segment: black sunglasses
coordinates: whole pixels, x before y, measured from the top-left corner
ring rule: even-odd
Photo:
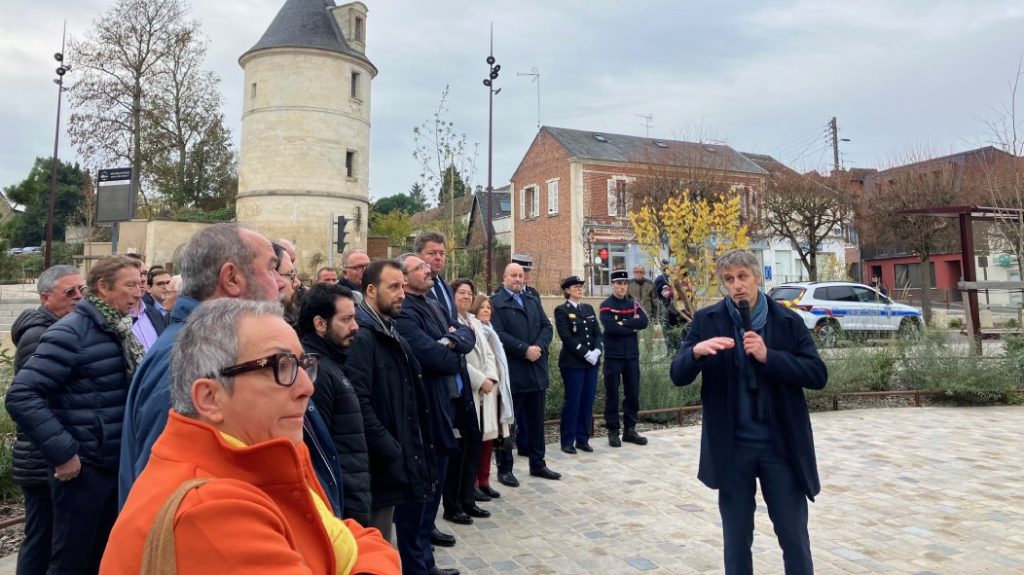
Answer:
[[[221,369],[220,374],[224,376],[235,376],[240,374],[269,368],[273,369],[275,380],[278,385],[289,387],[296,381],[298,373],[300,367],[305,370],[311,381],[315,380],[318,371],[319,355],[311,353],[305,354],[301,357],[289,352],[280,352],[272,355]]]

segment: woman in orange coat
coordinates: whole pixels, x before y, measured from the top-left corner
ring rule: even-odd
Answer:
[[[111,534],[101,567],[101,574],[137,574],[158,565],[142,566],[147,534],[160,535],[154,521],[171,496],[186,481],[205,478],[210,481],[188,491],[173,512],[173,547],[170,553],[156,554],[156,563],[166,567],[175,561],[177,573],[223,575],[234,573],[315,574],[401,574],[398,556],[376,529],[367,529],[350,520],[343,522],[335,517],[310,463],[309,455],[302,441],[303,417],[313,389],[317,356],[305,355],[293,330],[283,321],[279,304],[220,298],[197,308],[179,335],[173,352],[171,393],[173,406],[166,428],[155,444],[148,465],[134,485]]]

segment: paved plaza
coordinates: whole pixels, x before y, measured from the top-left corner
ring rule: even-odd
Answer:
[[[874,573],[939,574],[1024,574],[1024,407],[983,407],[979,408],[914,408],[857,410],[812,414],[823,490],[811,508],[810,532],[818,574]],[[684,574],[721,572],[721,538],[715,494],[695,480],[700,427],[688,427],[649,432],[650,445],[611,448],[595,439],[595,453],[566,456],[549,443],[549,466],[565,475],[561,482],[529,478],[525,458],[517,458],[517,472],[522,484],[517,490],[495,484],[504,497],[485,505],[494,515],[471,526],[457,526],[439,519],[438,526],[459,536],[457,547],[436,550],[439,565],[459,567],[464,574]],[[757,574],[782,573],[782,560],[763,505],[758,507],[754,555]],[[0,574],[14,573],[14,555],[0,560]]]
[[[980,408],[916,408],[857,410],[812,414],[823,491],[811,506],[810,531],[817,573],[1024,574],[1024,407],[984,407]],[[525,458],[517,458],[517,475],[523,485],[515,490],[496,484],[503,498],[484,505],[494,516],[463,527],[439,520],[438,525],[460,538],[456,548],[436,550],[439,564],[474,574],[609,574],[648,573],[681,574],[721,572],[721,536],[715,493],[695,480],[700,430],[699,426],[652,431],[648,447],[628,445],[616,450],[596,441],[594,454],[565,455],[549,444],[549,467],[564,474],[561,482],[529,478]],[[758,507],[754,553],[756,573],[782,573],[782,560],[762,501]]]

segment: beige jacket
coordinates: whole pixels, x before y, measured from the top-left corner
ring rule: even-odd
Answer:
[[[459,321],[473,329],[476,337],[476,344],[472,352],[466,355],[468,371],[478,413],[483,440],[487,441],[499,437],[499,428],[506,437],[508,432],[506,416],[499,417],[499,395],[502,403],[502,413],[511,412],[511,395],[508,380],[507,368],[496,355],[485,326],[472,314],[459,315]],[[482,393],[481,388],[485,379],[490,379],[495,385],[490,393]]]

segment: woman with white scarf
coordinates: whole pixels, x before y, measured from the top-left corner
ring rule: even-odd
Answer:
[[[460,322],[472,328],[476,336],[476,345],[473,351],[467,355],[467,368],[474,393],[483,440],[474,495],[478,501],[486,501],[500,497],[500,493],[489,486],[493,439],[508,437],[508,428],[513,420],[507,363],[503,349],[496,333],[489,325],[490,317],[490,303],[485,296],[476,295],[475,285],[468,279],[459,279],[451,283]]]

